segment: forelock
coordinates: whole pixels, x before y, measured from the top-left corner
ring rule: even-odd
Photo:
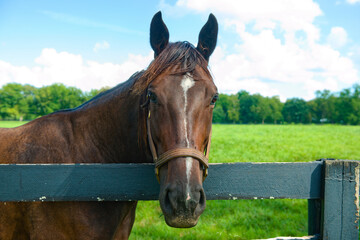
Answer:
[[[209,77],[211,77],[210,73],[207,67],[208,64],[204,57],[200,54],[192,44],[188,42],[177,42],[173,43],[169,43],[167,47],[152,61],[141,77],[134,85],[133,92],[140,94],[144,92],[147,87],[156,77],[165,72],[169,70],[169,74],[178,75],[182,75],[188,73],[194,73],[196,66],[200,66],[205,72]]]

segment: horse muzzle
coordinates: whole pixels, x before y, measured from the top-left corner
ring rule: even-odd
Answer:
[[[191,187],[189,191],[184,191],[184,186],[177,184],[167,184],[165,187],[160,189],[160,197],[159,195],[160,205],[163,213],[167,224],[172,227],[183,228],[187,228],[194,227],[197,223],[200,216],[204,210],[206,206],[206,197],[203,188],[201,184],[197,184]]]

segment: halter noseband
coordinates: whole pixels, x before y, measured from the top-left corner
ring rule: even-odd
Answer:
[[[169,150],[165,152],[158,157],[156,150],[151,133],[150,124],[150,115],[150,109],[147,120],[147,132],[149,145],[151,152],[155,165],[155,173],[158,181],[160,182],[159,175],[159,171],[160,167],[172,159],[180,157],[191,157],[197,159],[203,166],[203,182],[208,174],[208,159],[210,150],[211,140],[211,130],[210,132],[209,139],[206,147],[205,154],[198,150],[191,148],[177,148]]]

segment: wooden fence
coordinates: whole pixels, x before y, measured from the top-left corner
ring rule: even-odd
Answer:
[[[309,220],[309,237],[304,239],[328,239],[359,240],[359,161],[337,160],[322,160],[313,162],[289,163],[244,163],[210,164],[209,175],[204,184],[204,189],[208,200],[226,199],[230,200],[243,199],[282,199],[286,198],[295,199],[308,199]],[[0,164],[0,201],[120,201],[143,200],[158,200],[159,185],[155,177],[153,164],[22,164]]]

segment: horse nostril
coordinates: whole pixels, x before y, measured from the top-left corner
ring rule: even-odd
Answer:
[[[173,213],[173,212],[177,207],[176,198],[174,196],[174,190],[169,186],[164,189],[165,193],[164,196],[164,206],[163,206],[165,211],[169,213]]]
[[[167,210],[171,210],[171,205],[169,197],[169,192],[167,191],[165,195],[164,204],[167,209]]]
[[[205,210],[206,204],[206,196],[204,191],[202,187],[199,191],[200,195],[199,201],[195,209],[194,213],[195,215],[199,215]]]
[[[187,193],[187,197],[185,201],[185,206],[188,211],[189,209],[191,213],[194,214],[198,213],[203,211],[205,207],[205,203],[206,199],[204,191],[202,187],[200,185],[198,188],[197,186],[191,194]]]

